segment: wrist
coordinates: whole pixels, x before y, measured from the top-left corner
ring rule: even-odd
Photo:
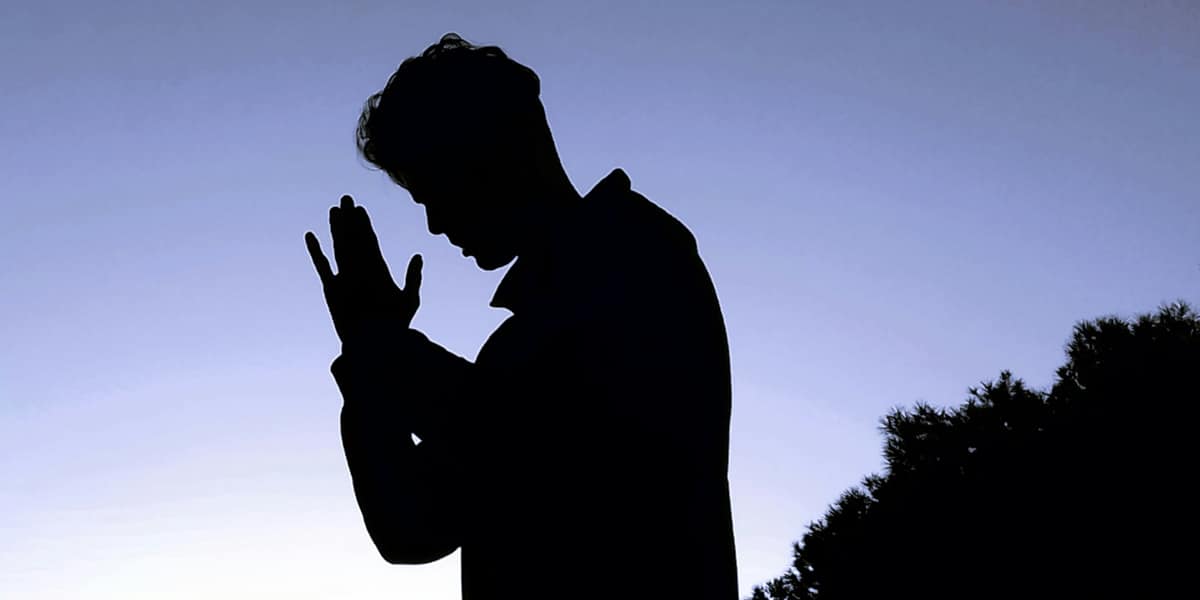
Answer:
[[[342,355],[383,357],[406,354],[413,345],[426,338],[417,331],[407,327],[376,327],[348,337],[342,341]]]
[[[347,329],[341,338],[343,348],[368,348],[393,343],[405,336],[409,328],[397,321],[373,320],[368,323],[360,323],[355,327]]]

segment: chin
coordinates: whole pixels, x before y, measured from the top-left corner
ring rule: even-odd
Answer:
[[[503,267],[507,265],[515,258],[511,256],[497,256],[484,254],[473,257],[478,267],[483,270],[488,271],[492,271]]]

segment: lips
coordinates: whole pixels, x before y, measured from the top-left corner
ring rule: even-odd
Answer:
[[[448,232],[445,237],[450,243],[452,245],[461,249],[462,249],[462,256],[470,256],[471,252],[460,239],[456,239],[456,236],[451,236]]]

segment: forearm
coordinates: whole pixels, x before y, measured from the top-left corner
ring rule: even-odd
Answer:
[[[444,447],[432,442],[414,443],[407,433],[391,430],[384,415],[373,414],[355,406],[344,406],[341,415],[342,438],[355,496],[367,531],[382,557],[392,564],[421,564],[437,560],[454,551],[461,542],[462,463],[451,447]]]
[[[457,383],[469,379],[470,363],[411,331],[387,346],[376,344],[344,345],[343,354],[334,362],[333,371],[344,398],[341,420],[342,440],[356,496],[366,527],[384,558],[393,563],[419,563],[437,559],[456,548],[459,537],[456,527],[462,464],[445,407],[456,403]],[[413,431],[423,439],[419,446],[410,438]]]
[[[376,413],[386,410],[392,428],[415,434],[422,439],[448,436],[456,427],[455,422],[468,412],[465,408],[470,395],[468,391],[474,372],[472,363],[431,341],[418,330],[406,329],[395,335],[380,336],[375,339],[362,339],[343,344],[343,353],[333,364],[332,370],[347,406],[363,406]]]
[[[404,493],[404,481],[410,477],[416,457],[415,445],[405,427],[390,415],[368,410],[361,406],[346,404],[342,409],[340,417],[340,427],[343,446],[356,497],[370,530],[370,522],[387,513],[394,501]]]

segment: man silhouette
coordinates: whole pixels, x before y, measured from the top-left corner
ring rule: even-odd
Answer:
[[[689,230],[632,188],[626,173],[615,169],[582,199],[564,173],[546,120],[536,75],[494,47],[477,47],[450,33],[420,55],[404,61],[382,90],[368,99],[357,129],[358,150],[424,206],[431,234],[443,234],[486,271],[512,263],[490,303],[513,313],[488,339],[473,363],[451,353],[409,327],[419,303],[420,255],[409,262],[403,290],[393,283],[365,210],[346,195],[329,215],[337,275],[311,232],[305,235],[343,349],[331,368],[344,400],[341,422],[345,452],[365,526],[384,559],[397,565],[430,563],[461,548],[463,598],[470,600],[505,598],[737,598],[735,560],[727,475],[731,392],[727,339],[715,291]]]

